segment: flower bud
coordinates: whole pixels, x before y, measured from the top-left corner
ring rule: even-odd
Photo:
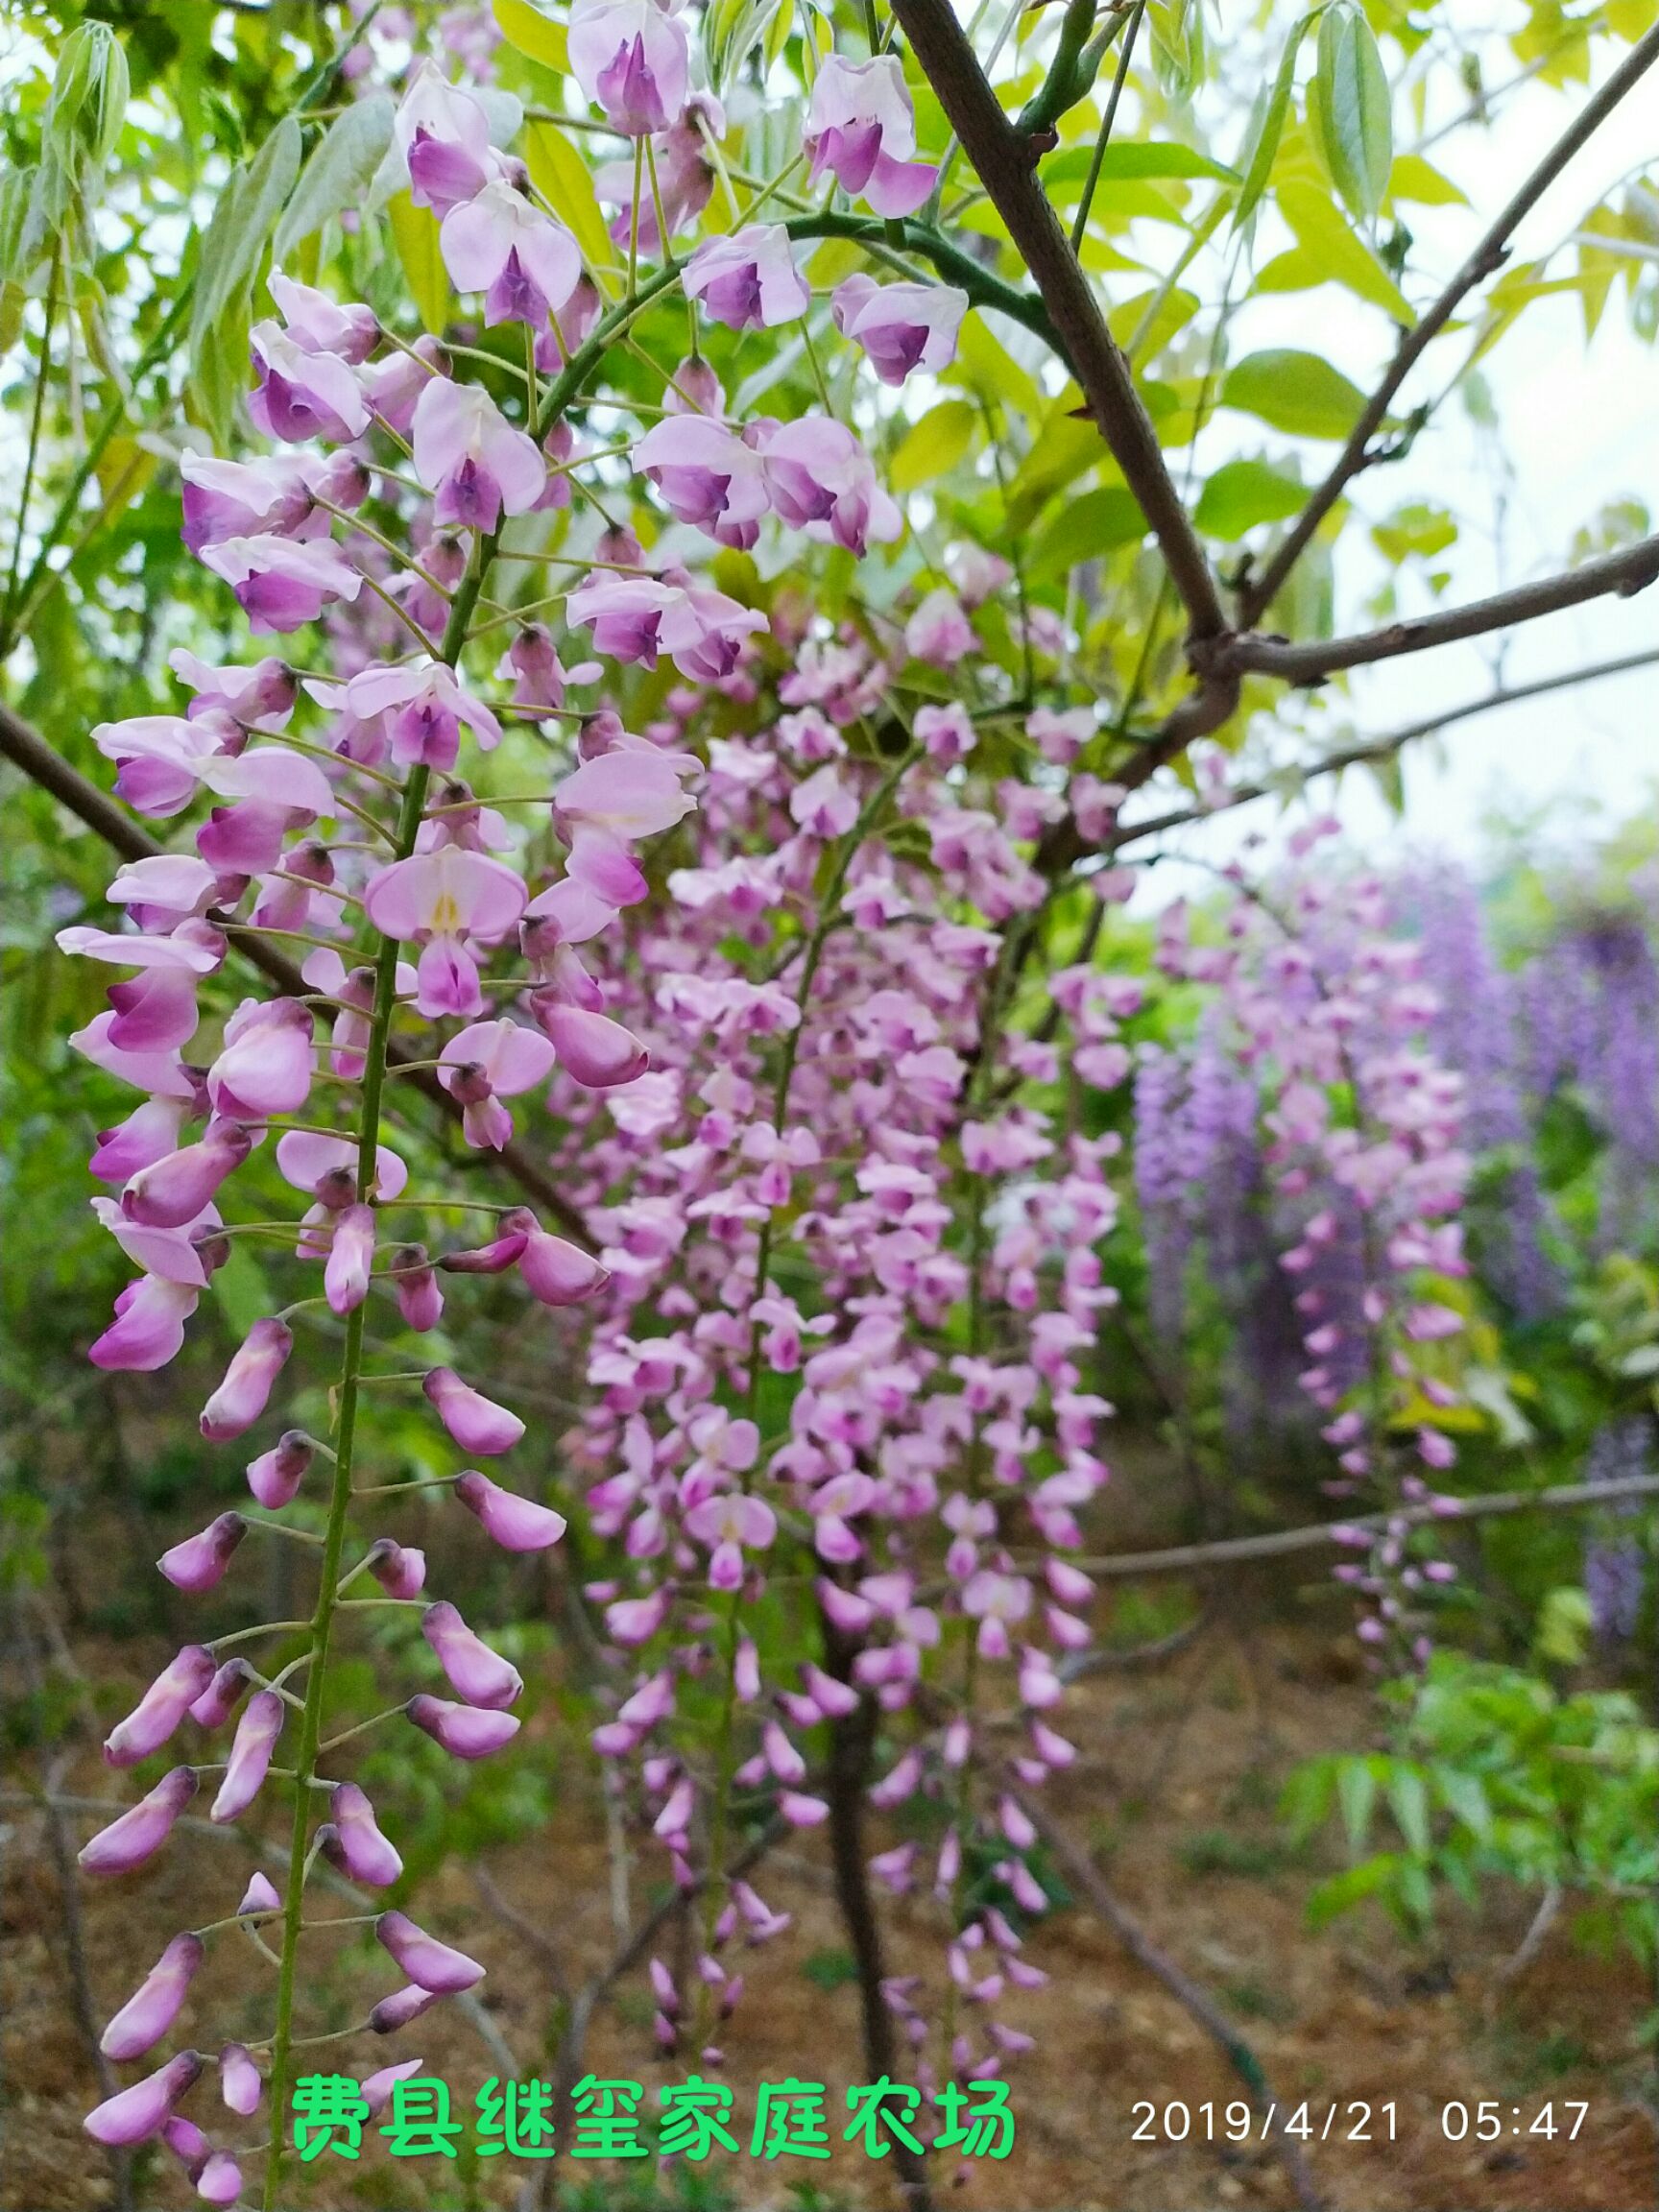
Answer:
[[[492,1275],[503,1273],[517,1262],[525,1249],[528,1239],[522,1233],[509,1233],[498,1237],[486,1245],[448,1253],[441,1257],[437,1263],[444,1272],[472,1275]]]
[[[274,1885],[263,1873],[255,1872],[251,1879],[237,1911],[238,1917],[276,1912],[281,1911],[281,1899]]]
[[[374,1924],[374,1935],[405,1974],[420,1986],[440,1995],[457,1994],[476,1985],[485,1976],[485,1968],[468,1956],[439,1941],[398,1911],[382,1914]]]
[[[235,1734],[222,1786],[209,1811],[209,1820],[223,1825],[238,1817],[250,1806],[262,1785],[284,1722],[285,1707],[279,1693],[263,1689],[249,1701]]]
[[[515,1415],[469,1386],[451,1368],[440,1367],[428,1372],[422,1387],[448,1433],[466,1452],[495,1456],[513,1448],[525,1432],[525,1424]]]
[[[276,1446],[249,1464],[247,1475],[250,1488],[256,1501],[269,1510],[279,1511],[292,1502],[314,1457],[315,1446],[301,1431],[290,1430],[280,1437]]]
[[[249,1662],[241,1658],[233,1658],[218,1669],[205,1689],[190,1707],[190,1718],[206,1730],[216,1729],[226,1722],[248,1684],[254,1679],[253,1671]]]
[[[211,2152],[198,2173],[192,2176],[198,2198],[213,2207],[226,2208],[233,2206],[241,2194],[243,2185],[240,2168],[230,2152],[221,2150]]]
[[[234,1356],[218,1389],[212,1394],[200,1419],[201,1433],[210,1441],[228,1441],[242,1434],[264,1411],[272,1390],[293,1349],[292,1334],[282,1321],[270,1316],[256,1322]]]
[[[573,1306],[602,1291],[611,1279],[610,1271],[590,1255],[565,1238],[539,1230],[528,1238],[518,1263],[521,1278],[537,1301],[554,1309]]]
[[[178,2055],[158,2071],[98,2105],[83,2122],[84,2129],[96,2140],[113,2148],[132,2147],[158,2133],[172,2115],[173,2107],[198,2079],[204,2066],[202,2056],[193,2051]]]
[[[158,1571],[175,1586],[194,1595],[214,1587],[223,1578],[230,1559],[248,1530],[247,1521],[235,1512],[223,1513],[198,1534],[171,1548],[157,1562]]]
[[[137,1706],[112,1731],[103,1746],[106,1764],[117,1767],[134,1766],[156,1751],[170,1738],[213,1679],[215,1669],[212,1654],[202,1645],[185,1646],[147,1691]]]
[[[399,1878],[403,1866],[398,1853],[377,1825],[371,1800],[356,1783],[341,1783],[334,1788],[330,1802],[330,1820],[324,1832],[324,1851],[330,1863],[350,1879],[376,1887],[389,1887]]]
[[[263,2090],[263,2080],[247,2048],[239,2043],[228,2043],[222,2049],[219,2059],[222,2098],[227,2107],[241,2116],[251,2116],[258,2107]]]
[[[141,1985],[108,2023],[99,2043],[105,2056],[123,2063],[142,2056],[168,2032],[181,2007],[190,1984],[204,1960],[205,1948],[198,1935],[186,1932],[172,1939]]]
[[[516,1716],[474,1708],[422,1694],[411,1699],[405,1709],[407,1717],[451,1755],[469,1761],[483,1759],[504,1745],[517,1731],[521,1723]]]
[[[444,1298],[424,1245],[417,1243],[396,1247],[389,1259],[403,1324],[417,1333],[425,1333],[437,1326],[444,1310]]]
[[[408,1600],[420,1594],[425,1580],[425,1556],[421,1550],[401,1546],[389,1538],[379,1538],[371,1548],[365,1562],[370,1573],[389,1596]]]
[[[467,1509],[474,1514],[493,1542],[511,1551],[532,1551],[545,1549],[560,1541],[567,1525],[563,1515],[505,1489],[475,1471],[466,1471],[455,1479],[454,1494]]]
[[[391,2033],[407,2025],[441,2001],[441,1995],[417,1984],[411,1984],[376,2005],[369,2016],[368,2025],[371,2032],[380,2034]]]
[[[428,1608],[422,1618],[422,1633],[452,1686],[468,1705],[497,1710],[510,1706],[522,1692],[523,1682],[517,1671],[495,1652],[468,1626],[457,1609],[445,1600]]]
[[[171,1153],[137,1173],[128,1183],[121,1197],[122,1213],[132,1222],[151,1228],[182,1228],[196,1219],[210,1203],[223,1181],[249,1157],[252,1142],[245,1129],[228,1123],[201,1142]]]
[[[373,1209],[366,1204],[350,1204],[337,1217],[325,1272],[325,1291],[331,1310],[343,1317],[363,1303],[368,1294],[375,1242],[375,1217]]]
[[[401,2061],[373,2073],[360,2082],[360,2093],[372,2117],[376,2117],[389,2104],[393,2087],[399,2080],[420,2073],[425,2063],[421,2057],[416,2057]]]

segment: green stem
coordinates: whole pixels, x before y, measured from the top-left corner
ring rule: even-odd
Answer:
[[[1145,10],[1146,0],[1138,0],[1129,19],[1105,111],[1071,232],[1071,245],[1074,252],[1080,252],[1086,232],[1089,216],[1126,81],[1137,37]]]
[[[285,1900],[270,2082],[271,2125],[263,2197],[264,2212],[276,2212],[284,2143],[298,1949],[301,1931],[305,1870],[311,1837],[311,1784],[315,1777],[325,1697],[326,1671],[349,1507],[364,1340],[365,1305],[358,1305],[348,1317],[340,1387],[335,1463],[311,1635],[311,1657],[296,1763],[299,1781],[291,1839],[288,1892]],[[398,943],[384,937],[376,963],[376,982],[357,1133],[359,1168],[358,1202],[368,1203],[377,1152],[390,1028],[395,1003]],[[430,772],[421,764],[410,771],[399,815],[396,852],[400,859],[413,854]]]
[[[13,609],[18,597],[18,579],[43,425],[46,395],[51,378],[51,351],[56,324],[61,276],[63,250],[60,246],[53,254],[44,307],[44,320],[27,450],[20,489],[12,555],[0,632],[0,660],[9,648]]]

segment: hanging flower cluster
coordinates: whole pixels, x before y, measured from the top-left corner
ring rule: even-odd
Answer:
[[[1068,1082],[1109,1089],[1130,1071],[1119,1029],[1140,1003],[1137,984],[1083,966],[1053,979],[1063,1034],[1040,1040],[1005,1022],[1007,928],[1045,905],[1035,849],[1063,805],[1058,787],[967,773],[977,733],[962,707],[922,706],[909,729],[893,718],[893,675],[917,656],[915,619],[885,640],[809,620],[777,686],[751,648],[709,688],[677,687],[649,735],[673,751],[711,724],[692,864],[670,875],[671,904],[639,909],[613,983],[654,1065],[634,1082],[588,1104],[556,1073],[549,1101],[570,1133],[557,1162],[594,1230],[610,1279],[586,1358],[592,1407],[565,1452],[588,1471],[589,1526],[616,1548],[616,1570],[589,1586],[616,1653],[617,1688],[594,1748],[628,1773],[635,1817],[685,1891],[704,1890],[704,1940],[688,1988],[661,1959],[652,1966],[659,2043],[720,2064],[717,2030],[742,1993],[735,1949],[766,1943],[788,1925],[753,1882],[727,1876],[735,1826],[767,1815],[795,1830],[864,1817],[820,1779],[859,1738],[852,1783],[902,1839],[869,1857],[878,1883],[935,1895],[946,1956],[936,1987],[889,1977],[885,1994],[924,2086],[998,2070],[1030,2042],[1004,2006],[1042,1977],[1021,1958],[1020,1921],[1046,1910],[1022,1795],[1074,1756],[1054,1723],[1066,1655],[1091,1641],[1079,1516],[1106,1479],[1098,1431],[1111,1410],[1090,1382],[1101,1310],[1112,1302],[1096,1249],[1117,1219],[1112,1140],[1089,1140],[1070,1124]],[[1007,572],[983,560],[964,593],[936,589],[927,616],[978,651],[973,617]],[[1058,769],[1076,754],[1094,715],[1001,710]],[[797,1628],[791,1673],[773,1681],[745,1624],[775,1589]]]
[[[553,554],[538,521],[587,498],[572,407],[651,298],[676,284],[710,318],[739,330],[803,317],[810,301],[783,228],[755,223],[672,262],[666,242],[703,204],[687,142],[720,127],[713,105],[688,93],[686,21],[649,0],[600,0],[572,13],[571,67],[614,130],[653,148],[627,188],[628,287],[613,299],[469,91],[421,67],[399,106],[395,137],[415,204],[432,212],[447,275],[492,327],[524,326],[525,372],[401,339],[372,313],[273,271],[274,318],[254,326],[249,416],[275,450],[246,461],[191,453],[183,463],[184,540],[263,636],[319,625],[340,647],[328,673],[267,658],[220,666],[176,652],[184,708],[95,730],[122,799],[156,822],[196,812],[193,846],[124,867],[109,887],[121,926],[63,930],[62,949],[122,972],[76,1047],[143,1097],[94,1151],[98,1214],[138,1271],[90,1355],[106,1370],[155,1371],[177,1357],[202,1293],[238,1237],[274,1231],[237,1218],[237,1174],[258,1153],[298,1195],[285,1244],[313,1287],[252,1326],[200,1416],[204,1439],[247,1450],[252,1510],[227,1513],[165,1554],[160,1572],[192,1594],[221,1583],[249,1537],[311,1545],[320,1575],[306,1648],[275,1672],[242,1653],[287,1631],[274,1623],[180,1651],[108,1741],[108,1763],[130,1768],[200,1731],[230,1741],[183,1759],[85,1847],[86,1870],[116,1875],[148,1861],[206,1784],[211,1821],[235,1821],[270,1785],[294,1792],[293,1850],[285,1887],[257,1877],[235,1910],[178,1937],[107,2032],[111,2058],[146,2061],[169,2034],[210,1941],[247,1930],[276,1961],[269,2035],[217,2055],[223,2104],[239,2118],[270,2105],[265,2203],[275,2201],[296,2028],[297,1944],[319,1920],[307,1881],[319,1857],[371,1888],[397,1882],[402,1863],[340,1757],[349,1736],[326,1736],[326,1661],[337,1630],[365,1608],[412,1608],[451,1695],[418,1694],[393,1711],[462,1761],[487,1757],[517,1731],[518,1673],[426,1588],[423,1553],[356,1526],[374,1496],[372,1386],[416,1382],[460,1455],[485,1460],[513,1453],[526,1425],[469,1378],[420,1357],[455,1276],[516,1272],[533,1300],[562,1309],[604,1293],[612,1266],[523,1207],[503,1208],[488,1242],[435,1252],[395,1222],[455,1214],[447,1192],[420,1190],[386,1129],[411,1068],[436,1076],[476,1151],[500,1152],[525,1093],[637,1095],[649,1051],[596,974],[647,886],[640,850],[686,817],[704,766],[679,726],[634,736],[611,707],[565,704],[601,667],[565,665],[549,629],[491,596],[505,561],[565,569],[565,624],[607,659],[730,685],[768,619],[679,565],[651,566],[629,533],[606,529],[590,553]],[[666,380],[661,421],[633,457],[670,513],[718,544],[752,546],[764,523],[861,554],[901,523],[855,433],[828,417],[738,423],[696,353]],[[821,68],[807,153],[876,207],[913,206],[930,185],[896,61]],[[704,1362],[682,1543],[698,1547],[715,1591],[735,1594],[778,1521],[745,1486],[756,1425],[719,1410]],[[248,2146],[214,2139],[180,2108],[211,2059],[185,2050],[96,2108],[86,2128],[111,2146],[164,2138],[208,2202],[234,2202]],[[835,318],[888,382],[948,357],[967,299],[954,290],[848,280]],[[483,1968],[391,1911],[373,1929],[402,1980],[351,2033],[389,2034],[482,1977]],[[516,723],[569,731],[559,774],[533,798],[552,843],[475,797],[465,774]],[[557,1543],[565,1522],[553,1508],[470,1468],[446,1486],[498,1545],[520,1553]],[[306,1331],[341,1357],[331,1437],[262,1433]],[[224,1008],[216,980],[235,954],[263,947],[295,964],[294,986]],[[850,1564],[865,1479],[847,1461],[840,1521],[818,1500],[825,1562]],[[809,869],[854,792],[830,778],[788,867]],[[793,1123],[776,1128],[766,1190],[807,1160]],[[327,1500],[322,1539],[282,1518],[308,1488]],[[589,1440],[634,1467],[639,1444],[614,1422]],[[722,1203],[751,1218],[750,1148]],[[640,1290],[635,1269],[619,1294],[610,1348]],[[415,2060],[369,2075],[371,2106]],[[782,1022],[788,988],[755,994]],[[684,1348],[670,1337],[654,1357],[672,1373]]]
[[[1207,942],[1185,905],[1170,907],[1160,924],[1160,963],[1168,974],[1214,988],[1215,997],[1188,1056],[1149,1047],[1137,1074],[1137,1182],[1154,1261],[1154,1305],[1174,1328],[1181,1322],[1185,1258],[1201,1225],[1220,1265],[1249,1248],[1241,1217],[1250,1207],[1289,1286],[1303,1358],[1296,1378],[1336,1459],[1326,1488],[1338,1497],[1372,1493],[1384,1506],[1438,1504],[1431,1479],[1456,1462],[1445,1417],[1462,1405],[1455,1352],[1468,1321],[1461,1213],[1469,1179],[1463,1082],[1425,1043],[1440,1002],[1424,979],[1422,945],[1396,933],[1392,900],[1379,878],[1302,868],[1262,891],[1234,873],[1239,895],[1223,916],[1223,942]],[[1335,1569],[1363,1599],[1358,1634],[1375,1647],[1407,1634],[1420,1658],[1423,1585],[1454,1578],[1448,1562],[1408,1558],[1406,1522],[1391,1518],[1379,1537],[1356,1528],[1350,1542],[1367,1557]],[[1303,854],[1335,826],[1322,820],[1297,841]]]

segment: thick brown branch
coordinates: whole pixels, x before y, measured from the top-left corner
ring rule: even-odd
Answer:
[[[1100,1580],[1193,1573],[1338,1546],[1340,1531],[1361,1530],[1373,1535],[1388,1527],[1453,1525],[1473,1520],[1524,1513],[1593,1508],[1626,1498],[1659,1495],[1659,1477],[1639,1475],[1603,1482],[1556,1486],[1541,1490],[1495,1493],[1457,1500],[1449,1508],[1421,1505],[1349,1520],[1208,1543],[1075,1560],[1079,1569]]]
[[[1271,601],[1350,481],[1367,466],[1370,445],[1410,372],[1434,338],[1444,329],[1466,296],[1503,266],[1514,230],[1617,106],[1659,58],[1658,24],[1639,41],[1511,198],[1436,300],[1409,330],[1403,333],[1388,371],[1369,400],[1335,463],[1259,577],[1251,581],[1240,595],[1239,624],[1251,628]]]
[[[1208,561],[1162,456],[1155,429],[1081,267],[1035,176],[1033,148],[1003,112],[948,0],[895,0],[894,12],[963,147],[1038,287],[1094,418],[1162,550],[1170,577],[1188,612],[1190,636],[1215,637],[1225,628],[1225,616]],[[1089,558],[1087,545],[1077,548],[1078,559]]]
[[[0,702],[0,755],[47,791],[126,860],[153,857],[165,850],[110,799],[62,758],[44,737],[5,704]],[[534,1201],[577,1238],[589,1239],[585,1222],[526,1147],[515,1139],[493,1156],[496,1164]],[[287,996],[301,997],[309,990],[298,967],[261,936],[232,926],[228,930],[236,950]],[[406,1079],[457,1124],[464,1111],[427,1068],[412,1071]],[[387,1052],[393,1068],[421,1056],[394,1042]]]
[[[830,1844],[836,1900],[857,1971],[865,2079],[871,2081],[900,2075],[898,2045],[883,1987],[886,1972],[881,1930],[869,1879],[863,1826],[863,1809],[878,1713],[867,1691],[853,1713],[830,1721],[831,1747],[825,1788],[830,1806]],[[908,2212],[929,2212],[932,2201],[925,2158],[900,2140],[893,2141],[895,2174]],[[854,1643],[820,1612],[827,1671],[839,1681],[854,1687]]]
[[[1659,539],[1657,535],[1568,571],[1455,608],[1344,637],[1301,643],[1251,634],[1193,642],[1190,654],[1202,676],[1257,671],[1293,685],[1314,685],[1334,672],[1481,636],[1609,595],[1632,596],[1659,580]]]

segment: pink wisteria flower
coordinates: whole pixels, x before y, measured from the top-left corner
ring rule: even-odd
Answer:
[[[735,666],[744,638],[768,627],[766,616],[711,589],[672,584],[650,577],[599,577],[579,586],[566,599],[566,619],[575,626],[591,625],[596,650],[654,669],[661,652],[666,652],[684,675],[717,682]]]
[[[845,278],[832,295],[832,312],[838,329],[862,347],[881,382],[901,386],[914,369],[935,373],[954,360],[961,323],[969,303],[967,293],[955,287],[904,282],[881,285],[861,272]]]
[[[801,319],[810,304],[810,294],[794,262],[787,232],[781,225],[750,225],[729,235],[709,240],[692,256],[685,273],[685,289],[712,319],[733,329],[767,327]]]
[[[542,1034],[506,1018],[470,1024],[444,1046],[440,1081],[464,1106],[463,1134],[468,1144],[480,1149],[500,1149],[513,1136],[512,1116],[499,1099],[527,1092],[549,1076],[555,1060],[554,1046]]]
[[[772,1545],[778,1529],[775,1511],[762,1501],[740,1491],[725,1491],[706,1498],[684,1514],[683,1521],[687,1533],[710,1548],[708,1582],[715,1590],[733,1591],[741,1586],[744,1572],[743,1559],[744,1551],[764,1551]]]
[[[424,1015],[476,1016],[483,1008],[477,965],[469,947],[474,940],[497,941],[514,928],[525,907],[525,886],[516,872],[498,861],[450,845],[388,865],[370,880],[364,903],[373,925],[397,941],[419,944],[416,1005]]]
[[[414,204],[443,216],[455,204],[471,199],[503,171],[502,160],[491,145],[489,115],[481,103],[466,90],[449,84],[429,61],[421,64],[398,108],[395,123],[395,142],[406,165]]]
[[[803,141],[812,181],[828,170],[850,195],[862,198],[879,214],[892,219],[912,214],[928,198],[938,173],[934,164],[915,161],[916,140],[914,109],[900,60],[890,53],[857,63],[831,53],[819,64]]]
[[[762,447],[763,469],[774,506],[784,521],[824,541],[832,541],[862,558],[871,541],[887,543],[899,536],[902,521],[895,503],[878,483],[872,461],[854,432],[838,421],[812,415],[772,429]]]
[[[232,537],[204,548],[203,563],[230,585],[254,632],[286,632],[317,619],[325,607],[340,601],[354,602],[362,588],[362,576],[329,541],[295,541],[272,536]]]
[[[759,453],[733,428],[698,414],[675,414],[655,424],[634,450],[634,464],[655,484],[676,519],[704,529],[720,542],[745,549],[754,545],[770,502]]]
[[[370,424],[370,410],[349,365],[332,352],[313,352],[272,321],[254,325],[250,341],[258,380],[247,405],[255,426],[276,439],[301,444],[315,440],[341,445],[361,436]]]
[[[388,756],[400,764],[423,763],[445,774],[456,765],[464,727],[483,751],[492,750],[500,741],[501,728],[493,712],[462,685],[447,664],[423,658],[412,663],[394,667],[375,665],[361,671],[343,685],[309,678],[303,687],[318,704],[349,718],[339,741],[352,759],[373,762]]]
[[[580,250],[569,230],[538,209],[507,180],[498,179],[486,185],[475,198],[453,206],[441,225],[441,248],[445,265],[458,290],[484,294],[486,326],[516,320],[540,330],[569,301],[583,273]]]
[[[661,253],[665,243],[659,231],[658,201],[670,239],[699,216],[711,199],[716,171],[709,151],[709,137],[718,140],[725,134],[725,115],[719,102],[706,91],[692,92],[681,118],[650,140],[650,158],[655,168],[657,190],[642,192],[637,211],[638,250],[653,256]],[[632,158],[600,164],[592,179],[598,200],[620,210],[609,226],[611,237],[623,249],[631,245],[635,222],[635,173]]]
[[[623,135],[639,137],[665,131],[678,120],[685,106],[689,80],[689,37],[675,0],[577,0],[569,17],[568,51],[571,70],[589,100],[602,108],[611,125]]]
[[[435,493],[434,518],[438,524],[456,523],[481,530],[493,530],[502,516],[528,513],[540,499],[546,483],[546,465],[532,437],[509,422],[485,390],[436,376],[427,383],[414,406],[412,439],[416,469],[422,484]]]

